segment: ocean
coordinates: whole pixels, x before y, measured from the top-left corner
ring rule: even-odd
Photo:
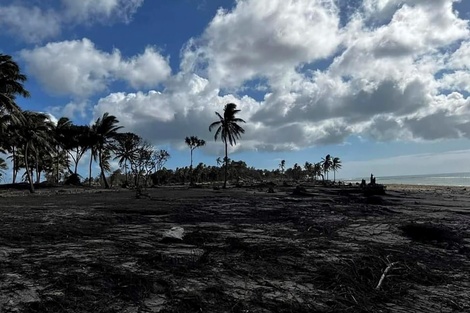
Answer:
[[[467,173],[456,173],[436,174],[418,175],[396,176],[377,176],[375,181],[379,184],[385,184],[383,185],[392,184],[421,185],[427,185],[450,186],[470,186],[470,173],[466,172]],[[356,179],[346,180],[346,182],[360,182],[362,178],[354,178]],[[367,184],[370,180],[370,177],[365,177]]]

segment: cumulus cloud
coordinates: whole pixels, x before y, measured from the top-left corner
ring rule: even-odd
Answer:
[[[298,149],[306,146],[342,143],[351,135],[370,137],[380,141],[399,140],[433,140],[462,137],[470,135],[469,100],[462,92],[468,92],[469,70],[467,66],[470,53],[468,21],[461,18],[453,9],[453,0],[426,1],[366,0],[346,22],[340,23],[343,13],[334,1],[267,1],[240,0],[232,10],[219,10],[200,38],[190,39],[181,54],[181,72],[166,81],[164,90],[132,93],[113,93],[99,100],[94,109],[95,117],[107,111],[119,116],[126,127],[158,142],[177,143],[188,134],[188,129],[200,136],[210,136],[206,127],[215,119],[214,111],[221,112],[226,102],[238,103],[246,123],[246,133],[237,149],[262,150],[269,151]],[[261,79],[265,88],[256,90],[265,95],[257,100],[244,94],[249,83]]]
[[[130,22],[132,17],[138,8],[142,5],[144,0],[65,0],[61,0],[61,6],[55,7],[52,2],[46,1],[18,1],[14,0],[9,4],[0,4],[0,24],[7,32],[17,39],[20,38],[27,42],[37,43],[58,36],[64,27],[71,26],[82,23],[92,24],[97,22],[104,23],[122,22],[126,23]]]
[[[17,5],[1,6],[0,4],[0,26],[9,33],[14,34],[24,39],[29,42],[39,42],[46,38],[54,37],[60,33],[61,28],[59,16],[52,10],[43,10],[36,6],[27,6]]]
[[[470,60],[470,41],[467,40],[462,42],[459,48],[453,53],[449,59],[448,66],[451,69],[457,70],[460,69],[470,70],[470,63],[467,61]]]
[[[171,75],[171,70],[167,61],[154,47],[147,47],[143,53],[128,59],[122,57],[120,51],[116,49],[110,53],[98,50],[89,39],[85,38],[81,40],[66,41],[51,43],[41,47],[37,47],[31,50],[21,50],[21,56],[26,62],[28,72],[35,76],[46,89],[55,94],[66,95],[72,95],[78,98],[85,98],[96,93],[105,91],[111,82],[117,80],[125,80],[132,88],[155,87]]]
[[[83,101],[79,102],[70,102],[68,103],[64,106],[60,106],[48,107],[47,110],[48,111],[55,116],[63,117],[67,117],[72,120],[78,116],[82,118],[86,118],[91,107],[89,102],[87,101]]]
[[[238,86],[247,80],[260,76],[268,76],[296,66],[302,63],[307,63],[326,58],[336,50],[341,40],[339,33],[339,13],[333,1],[290,0],[286,1],[260,0],[256,1],[238,1],[236,7],[231,11],[219,10],[200,39],[190,42],[184,53],[183,65],[191,69],[198,69],[203,68],[211,81],[217,81],[219,85],[232,87]]]
[[[193,74],[186,76],[178,75],[171,79],[165,92],[150,91],[146,93],[141,92],[133,93],[113,93],[99,100],[94,109],[94,117],[100,116],[105,112],[110,112],[118,117],[127,130],[134,131],[144,137],[160,142],[169,142],[174,143],[180,141],[187,136],[190,129],[191,134],[203,137],[209,136],[208,127],[210,123],[216,119],[215,111],[222,112],[225,104],[229,102],[236,102],[242,110],[241,118],[247,118],[256,102],[248,97],[240,99],[232,95],[218,96],[218,90],[207,89],[208,80]]]
[[[65,14],[68,18],[78,22],[89,21],[94,21],[105,22],[111,20],[119,20],[128,23],[132,16],[143,3],[143,0],[102,0],[98,1],[94,0],[82,0],[78,1],[74,0],[61,0],[64,7]]]
[[[470,81],[470,39],[468,21],[459,16],[453,8],[454,0],[365,0],[355,7],[338,7],[335,0],[238,0],[231,10],[220,9],[199,37],[189,39],[181,51],[180,71],[172,75],[167,59],[154,47],[148,47],[140,54],[125,59],[117,49],[109,52],[99,50],[87,39],[51,43],[21,52],[30,72],[52,93],[72,96],[72,100],[62,112],[72,115],[86,112],[85,100],[91,96],[101,95],[92,110],[94,119],[106,112],[116,115],[128,131],[133,131],[158,143],[171,143],[178,146],[185,136],[192,135],[209,138],[208,125],[216,119],[214,111],[222,112],[224,105],[230,101],[239,105],[241,117],[247,121],[245,134],[237,149],[270,151],[293,150],[308,146],[341,143],[352,135],[369,137],[379,141],[400,140],[435,140],[470,136],[470,100],[468,96]],[[100,2],[63,0],[63,10],[73,12],[75,21],[95,22],[98,18],[128,20],[143,1],[124,2],[117,0],[108,0]],[[125,81],[135,92],[127,92],[109,89],[114,81]],[[209,142],[209,149],[216,151],[220,146]]]

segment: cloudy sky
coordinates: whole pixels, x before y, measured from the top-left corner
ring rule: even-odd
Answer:
[[[245,134],[239,145],[231,149],[231,158],[245,160],[251,167],[276,168],[282,158],[290,165],[307,161],[315,162],[328,153],[341,158],[344,164],[340,177],[395,175],[470,171],[470,1],[438,0],[84,0],[2,0],[0,6],[0,52],[13,55],[29,78],[27,87],[33,97],[17,100],[23,108],[69,117],[77,124],[88,124],[106,112],[116,115],[125,129],[138,134],[172,154],[168,167],[185,166],[189,161],[189,152],[183,145],[184,136],[196,135],[207,140],[209,145],[197,153],[196,160],[212,164],[223,154],[222,142],[214,142],[208,126],[228,102],[235,102],[241,110],[240,116],[247,121]]]

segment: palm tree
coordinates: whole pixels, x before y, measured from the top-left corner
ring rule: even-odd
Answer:
[[[190,177],[191,182],[191,186],[193,183],[193,177],[192,173],[193,169],[193,152],[196,148],[200,147],[205,146],[206,142],[204,141],[206,140],[200,139],[196,136],[192,136],[190,137],[186,137],[185,140],[186,145],[190,148],[190,172],[191,178]]]
[[[321,162],[316,162],[318,163],[313,164],[313,176],[315,177],[315,181],[318,176],[322,176],[322,166]]]
[[[334,182],[335,180],[335,174],[337,170],[341,169],[342,166],[341,161],[339,157],[335,157],[332,159],[331,168],[333,170],[334,174]]]
[[[70,130],[73,125],[70,119],[66,117],[61,117],[53,128],[53,132],[55,140],[55,154],[56,152],[55,161],[55,171],[56,169],[55,178],[57,184],[60,180],[60,173],[61,163],[66,163],[61,165],[64,166],[64,165],[68,167],[68,156],[66,150],[67,145],[70,140]]]
[[[215,112],[219,119],[219,120],[212,123],[209,127],[209,131],[212,131],[213,128],[217,127],[217,129],[214,138],[216,142],[220,134],[221,139],[225,146],[225,160],[224,179],[224,183],[223,188],[226,188],[227,183],[228,157],[228,142],[231,146],[236,145],[236,140],[240,138],[245,131],[238,123],[247,123],[242,119],[236,117],[236,114],[241,111],[236,109],[237,105],[233,103],[229,103],[225,105],[224,112],[223,116],[217,112]]]
[[[281,174],[284,174],[285,170],[285,166],[286,162],[283,158],[283,161],[282,159],[279,165],[279,167]]]
[[[48,115],[41,113],[26,111],[22,113],[26,121],[19,130],[23,147],[25,170],[30,186],[30,192],[33,193],[35,192],[30,164],[30,159],[31,157],[30,152],[34,153],[35,158],[34,159],[36,166],[36,172],[38,172],[39,153],[41,149],[52,150],[51,142],[53,142],[53,137],[51,132],[52,124],[49,119]]]
[[[222,158],[221,157],[217,157],[216,161],[217,165],[217,166],[221,166],[223,163]]]
[[[106,158],[109,154],[110,144],[111,140],[116,136],[118,130],[123,127],[117,125],[119,122],[116,117],[106,112],[103,116],[97,119],[95,123],[92,127],[92,132],[96,139],[96,140],[93,144],[96,150],[102,178],[106,189],[109,189],[109,185],[106,178],[105,173]]]
[[[64,143],[65,149],[69,155],[72,159],[74,166],[73,174],[78,176],[78,165],[80,161],[85,154],[88,149],[90,149],[89,144],[89,126],[81,125],[70,125],[70,127],[64,129],[66,136]],[[72,172],[72,171],[69,167],[69,171]]]
[[[142,142],[142,138],[134,133],[128,132],[126,133],[120,133],[116,134],[114,143],[112,149],[115,155],[114,159],[119,159],[118,163],[121,168],[124,168],[125,180],[126,186],[128,183],[128,163],[132,164],[138,156],[138,150]]]
[[[21,110],[15,102],[15,97],[18,95],[25,97],[29,97],[29,92],[24,88],[23,84],[27,79],[25,75],[21,73],[20,69],[17,63],[13,61],[12,56],[1,54],[0,52],[0,114],[1,122],[0,126],[2,133],[2,147],[12,152],[13,164],[13,182],[16,178],[17,168],[17,157],[16,155],[19,136],[17,132],[20,124],[24,123],[24,118]]]
[[[6,152],[12,154],[6,158],[13,160],[12,161],[12,184],[16,183],[16,179],[19,168],[20,158],[18,152],[20,145],[21,141],[20,128],[24,121],[21,121],[15,118],[10,114],[0,115],[0,144],[1,152],[5,153]]]
[[[163,149],[157,150],[151,149],[150,150],[151,154],[150,155],[150,165],[147,171],[146,172],[146,178],[148,177],[151,172],[152,168],[154,171],[155,179],[158,186],[160,183],[160,177],[159,173],[162,169],[163,171],[164,166],[171,156],[170,155],[166,150]],[[150,144],[149,147],[151,147]]]
[[[308,175],[311,176],[312,176],[312,181],[313,181],[313,175],[312,175],[313,169],[313,164],[307,161],[306,161],[304,165],[304,168]]]
[[[331,156],[332,155],[328,154],[324,157],[326,158],[322,158],[322,167],[324,174],[324,178],[325,180],[325,175],[327,180],[328,180],[328,173],[331,168],[332,162]]]
[[[2,158],[0,158],[0,181],[4,180],[3,179],[4,173],[5,175],[5,170],[9,169],[8,168],[6,161]]]
[[[29,97],[29,92],[24,88],[23,84],[27,79],[25,75],[20,72],[20,69],[16,62],[13,61],[11,56],[2,54],[0,54],[0,108],[12,114],[16,117],[21,117],[21,111],[15,102],[15,96],[18,95],[25,97]]]
[[[94,125],[90,126],[87,126],[86,135],[86,145],[89,150],[90,150],[89,169],[88,182],[89,186],[91,186],[93,180],[92,175],[92,167],[93,161],[97,161],[98,157],[97,148],[98,143],[97,134],[96,134]]]

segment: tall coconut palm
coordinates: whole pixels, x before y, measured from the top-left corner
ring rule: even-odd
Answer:
[[[206,140],[200,139],[196,136],[192,136],[190,137],[186,137],[185,140],[186,145],[190,148],[190,174],[191,186],[193,183],[193,152],[196,148],[200,147],[205,146],[206,142],[204,141]]]
[[[17,63],[13,61],[12,57],[8,55],[0,54],[0,108],[11,114],[12,114],[16,117],[21,117],[21,111],[15,102],[15,96],[18,95],[25,97],[29,97],[29,92],[24,88],[23,84],[27,79],[25,75],[20,72],[20,69]]]
[[[68,156],[66,150],[68,143],[70,140],[70,130],[73,125],[71,120],[66,117],[61,117],[53,127],[53,132],[55,140],[55,172],[56,170],[55,177],[56,183],[59,183],[60,179],[60,170],[64,165],[68,167]],[[65,164],[60,165],[64,162]]]
[[[315,177],[315,181],[318,176],[322,176],[322,166],[321,162],[316,162],[318,163],[313,164],[313,176]]]
[[[24,122],[24,118],[20,108],[19,108],[15,102],[15,97],[18,95],[25,97],[29,97],[29,92],[24,88],[23,84],[27,79],[25,75],[21,73],[20,69],[17,63],[13,61],[12,57],[8,55],[0,54],[0,126],[2,134],[2,148],[5,148],[13,153],[12,157],[14,162],[17,161],[16,155],[18,139],[16,126]],[[16,167],[17,163],[13,163],[13,180],[16,180]],[[9,128],[7,132],[7,127]]]
[[[0,181],[2,181],[4,176],[5,172],[8,168],[6,161],[2,158],[0,158]]]
[[[212,129],[217,127],[214,138],[216,142],[220,135],[222,141],[225,146],[225,158],[224,179],[224,183],[223,188],[226,188],[227,183],[228,163],[228,142],[231,146],[236,145],[236,140],[241,138],[241,135],[246,131],[237,123],[247,123],[242,119],[236,117],[236,114],[241,111],[236,109],[237,105],[233,103],[229,103],[225,105],[224,112],[223,116],[217,112],[215,112],[219,119],[219,120],[212,123],[209,127],[209,131],[212,131]]]
[[[286,161],[284,159],[282,160],[281,161],[279,165],[279,167],[281,174],[284,174],[285,170]]]
[[[115,137],[115,141],[112,149],[115,155],[114,159],[117,159],[120,167],[124,168],[125,180],[126,186],[128,183],[128,163],[132,164],[138,156],[138,151],[140,146],[142,142],[142,138],[134,133],[128,132],[126,133],[117,133]]]
[[[336,171],[338,171],[342,166],[341,161],[339,157],[335,157],[332,159],[331,168],[334,173],[334,182],[335,180],[335,175]]]
[[[118,130],[122,128],[122,126],[118,126],[119,121],[116,118],[116,117],[106,112],[103,116],[98,118],[92,127],[92,132],[95,139],[92,145],[95,147],[100,168],[101,176],[105,185],[105,189],[109,189],[109,185],[106,178],[105,173],[106,156],[109,155],[107,152],[110,148],[110,143],[112,139],[116,136]]]
[[[70,127],[64,129],[66,136],[64,143],[65,145],[65,149],[72,160],[74,165],[73,174],[78,176],[78,165],[80,161],[85,154],[88,149],[90,149],[89,144],[89,126],[81,125],[70,125]],[[72,171],[69,167],[69,171],[72,172]]]
[[[19,168],[20,158],[19,160],[18,150],[21,145],[21,140],[20,129],[23,122],[15,118],[10,114],[0,115],[0,144],[1,152],[7,152],[11,154],[8,158],[12,160],[12,184],[16,183],[16,179]]]
[[[98,136],[96,132],[96,128],[95,125],[91,125],[93,126],[88,126],[87,133],[87,141],[86,139],[88,149],[90,150],[89,169],[89,176],[88,174],[89,179],[88,180],[89,186],[91,186],[93,180],[92,175],[92,166],[93,162],[97,162],[98,160],[98,149],[97,151],[98,143]]]
[[[306,161],[304,165],[304,168],[308,176],[312,176],[311,178],[313,182],[313,173],[312,175],[313,169],[313,164],[307,161]]]
[[[332,163],[332,159],[330,154],[328,154],[324,157],[326,158],[322,158],[322,167],[324,174],[324,180],[326,176],[327,181],[328,179],[328,172],[330,171]]]
[[[41,113],[29,111],[22,112],[26,122],[21,127],[19,131],[23,147],[25,171],[30,187],[30,192],[35,193],[31,169],[32,170],[31,164],[29,163],[31,159],[35,159],[36,170],[38,173],[38,157],[40,153],[40,149],[48,150],[52,150],[52,146],[53,138],[51,130],[52,126],[52,122],[50,122],[48,115]]]

